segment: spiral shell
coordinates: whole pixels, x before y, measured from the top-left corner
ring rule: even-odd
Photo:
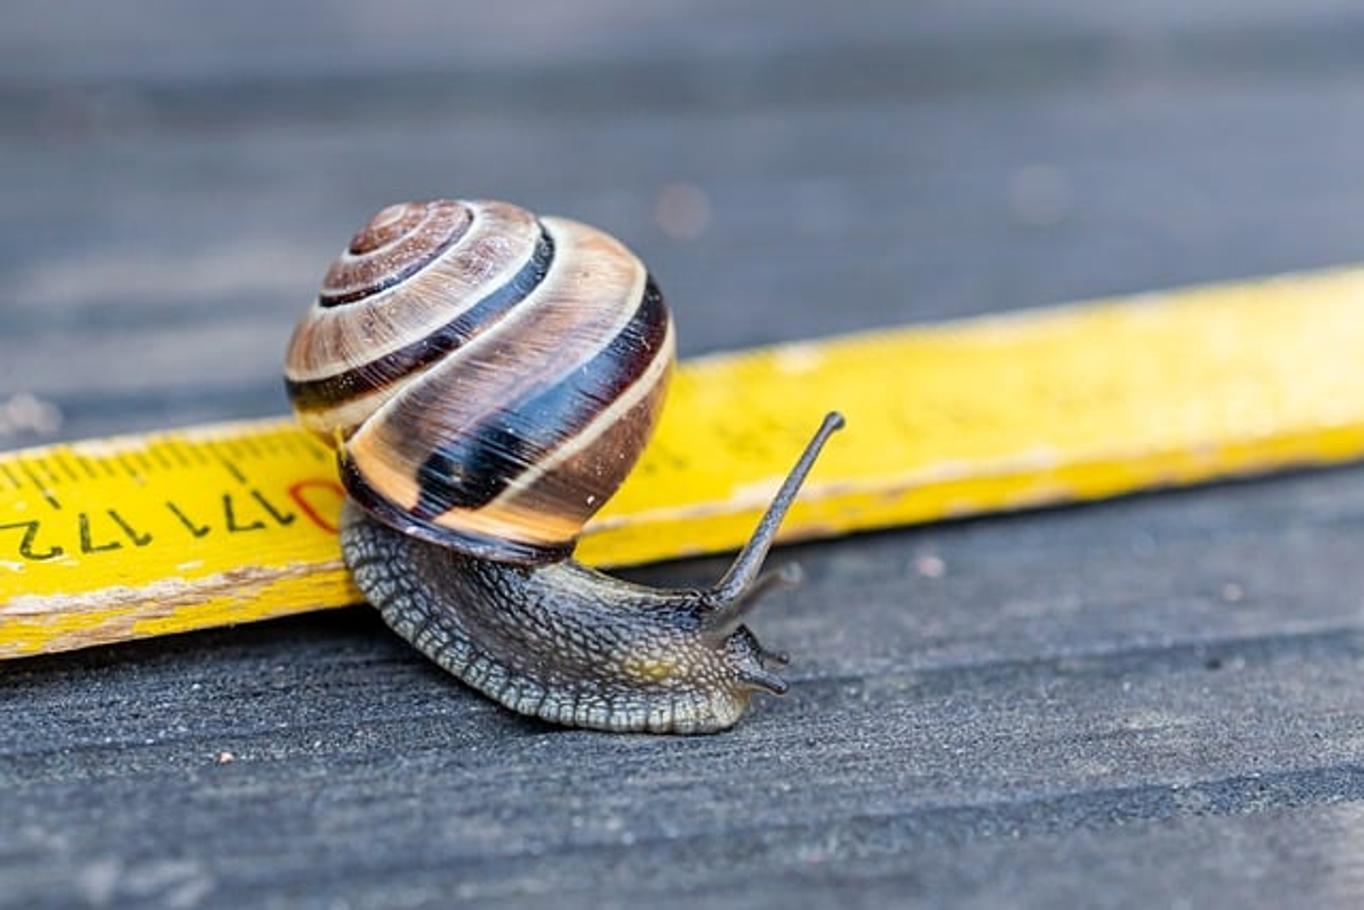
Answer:
[[[562,218],[541,218],[508,203],[440,200],[389,206],[375,215],[328,270],[319,296],[293,333],[284,371],[289,397],[306,426],[339,448],[343,483],[354,500],[382,523],[471,555],[517,563],[540,563],[566,557],[586,520],[615,492],[650,437],[674,362],[673,328],[664,300],[641,262],[623,244],[595,228]]]

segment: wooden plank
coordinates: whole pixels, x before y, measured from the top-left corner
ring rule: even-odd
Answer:
[[[316,268],[365,213],[394,198],[482,191],[601,222],[638,245],[676,302],[688,354],[1352,260],[1364,249],[1364,193],[1356,176],[1364,119],[1358,5],[1342,0],[1236,2],[906,4],[891,0],[814,11],[782,2],[626,5],[597,0],[555,20],[556,5],[335,5],[58,5],[19,0],[1,29],[0,340],[22,337],[23,373],[0,360],[0,397],[52,387],[65,438],[280,411],[272,359]],[[1357,906],[1359,902],[1359,633],[1364,477],[1352,469],[987,521],[962,522],[797,548],[808,584],[755,619],[763,639],[796,655],[794,691],[727,736],[688,741],[614,738],[551,730],[506,716],[427,667],[366,612],[348,611],[10,664],[0,673],[0,906],[251,905],[794,906]],[[100,337],[138,351],[177,298],[188,310],[161,339],[207,353],[215,326],[249,323],[260,347],[246,369],[199,370],[187,355],[156,384]],[[267,97],[324,99],[333,74],[439,83],[455,64],[473,74],[422,110],[339,94],[311,111]],[[264,288],[243,256],[237,281],[197,284],[194,267],[265,236],[296,257]],[[661,190],[677,182],[701,189],[711,205],[708,226],[695,238],[667,235],[655,216]],[[128,294],[87,277],[129,260],[163,278]],[[632,572],[653,583],[704,582],[720,568],[713,559]],[[555,118],[566,98],[517,73],[529,62],[590,91]],[[951,67],[905,80],[884,67],[934,45]],[[780,80],[832,45],[818,68],[821,84]],[[35,278],[80,276],[59,295]],[[165,86],[181,86],[177,104],[148,104]]]
[[[1248,860],[1266,880],[1285,879],[1324,897],[1351,892],[1352,855],[1332,842],[1364,793],[1355,760],[1364,695],[1353,681],[1364,649],[1358,622],[1361,471],[1350,470],[989,522],[961,523],[801,548],[810,584],[755,620],[764,636],[797,654],[793,695],[764,703],[732,735],[694,740],[624,739],[557,730],[506,715],[424,665],[364,611],[198,635],[171,646],[147,643],[17,664],[0,694],[8,732],[4,783],[35,814],[3,836],[7,895],[69,894],[92,878],[119,895],[207,886],[210,894],[263,899],[291,883],[361,903],[403,900],[557,900],[568,906],[721,896],[754,902],[809,887],[827,895],[856,883],[954,903],[1019,887],[1028,897],[1081,893],[1093,864],[1136,901],[1183,889],[1198,899],[1245,886]],[[637,574],[655,583],[710,576],[714,563]],[[1146,865],[1194,843],[1206,846],[1143,885]],[[20,874],[34,852],[53,860],[31,880]],[[178,865],[165,850],[170,840],[195,845]],[[152,809],[128,812],[129,799],[155,791]],[[941,576],[915,568],[926,553],[942,560]],[[1289,852],[1271,846],[1292,831],[1303,836]],[[395,839],[380,850],[370,840],[377,827]],[[1339,567],[1330,573],[1303,572],[1303,562]],[[59,853],[46,843],[60,829],[67,841]]]
[[[26,228],[0,273],[8,292],[0,350],[0,387],[50,396],[59,406],[108,390],[112,409],[121,393],[199,386],[211,396],[226,388],[265,388],[299,304],[315,289],[319,269],[358,221],[385,200],[451,189],[450,172],[486,175],[487,191],[604,223],[640,249],[678,308],[681,345],[687,354],[1164,286],[1349,261],[1364,247],[1364,229],[1350,214],[1364,198],[1334,143],[1300,143],[1284,150],[1278,166],[1295,174],[1293,193],[1269,192],[1258,149],[1275,147],[1277,130],[1306,134],[1324,122],[1345,133],[1364,127],[1361,85],[1348,79],[1323,85],[1312,80],[1265,94],[1199,82],[1185,88],[1179,119],[1147,95],[1091,93],[969,104],[970,117],[926,103],[755,117],[743,112],[687,118],[698,147],[678,161],[656,155],[671,144],[671,121],[620,118],[561,165],[584,177],[568,188],[535,156],[563,142],[565,125],[522,116],[512,126],[488,116],[428,133],[430,144],[413,151],[386,141],[387,130],[346,120],[327,127],[250,131],[238,138],[153,131],[146,135],[147,173],[130,161],[112,171],[101,143],[19,144],[6,157],[13,189],[0,198],[0,213]],[[699,189],[711,208],[704,231],[690,239],[665,234],[656,216],[661,192],[678,181]],[[372,176],[318,198],[309,156],[324,147],[337,172]],[[975,116],[1014,136],[1007,147],[978,143]],[[156,371],[128,368],[123,352],[140,343],[156,360]],[[768,307],[777,299],[802,310],[801,320],[774,318]],[[840,136],[862,135],[868,150],[840,151]],[[211,186],[195,179],[205,169],[219,176]],[[1222,230],[1213,213],[1242,226]],[[279,395],[257,415],[282,409]],[[91,204],[113,193],[118,205]],[[227,187],[236,202],[220,205]]]

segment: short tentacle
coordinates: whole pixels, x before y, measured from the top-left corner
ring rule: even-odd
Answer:
[[[751,541],[716,589],[653,590],[615,579],[569,560],[529,569],[475,558],[409,537],[377,521],[352,502],[343,512],[342,548],[356,583],[394,629],[444,668],[509,708],[560,723],[604,729],[689,733],[719,731],[738,721],[754,691],[783,694],[789,686],[773,668],[786,662],[785,655],[765,649],[742,621],[762,595],[797,582],[800,573],[795,565],[759,572],[773,535],[825,440],[842,421],[830,414],[787,479]]]
[[[804,575],[798,563],[787,563],[779,568],[761,573],[746,589],[740,591],[731,601],[719,601],[711,597],[704,597],[700,606],[703,628],[722,639],[739,627],[769,593],[797,587]]]
[[[789,690],[789,684],[781,677],[775,673],[760,667],[746,667],[741,671],[740,678],[744,683],[775,695],[783,695]]]
[[[730,568],[712,589],[653,589],[612,578],[567,558],[583,525],[621,483],[652,432],[674,362],[674,332],[664,299],[643,264],[620,241],[584,224],[535,214],[507,203],[438,200],[390,207],[373,217],[329,271],[320,296],[296,330],[286,360],[286,388],[305,425],[338,448],[349,500],[342,513],[341,548],[356,584],[394,630],[455,676],[513,710],[566,724],[612,730],[694,733],[723,730],[739,720],[756,691],[782,694],[788,686],[773,669],[787,657],[763,648],[743,621],[762,596],[800,580],[797,565],[761,572],[775,535],[825,442],[844,422],[837,412],[827,415]]]

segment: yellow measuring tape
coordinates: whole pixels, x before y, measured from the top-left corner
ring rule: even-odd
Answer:
[[[1364,270],[1341,270],[773,347],[689,361],[679,370],[655,440],[626,484],[588,528],[577,554],[588,563],[619,565],[726,550],[740,544],[825,410],[844,411],[849,428],[831,443],[782,531],[787,540],[1111,495],[1299,464],[1339,462],[1364,456]],[[279,616],[358,602],[339,559],[335,525],[343,497],[330,454],[288,420],[275,419],[55,446],[0,455],[0,657],[12,657]]]

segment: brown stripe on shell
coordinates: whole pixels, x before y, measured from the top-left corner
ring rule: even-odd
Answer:
[[[559,540],[572,542],[589,519],[605,504],[632,470],[654,431],[671,377],[672,336],[659,356],[661,369],[641,377],[636,388],[626,390],[626,405],[618,411],[605,415],[548,457],[553,466],[534,473],[534,478],[514,487],[479,511],[490,524],[494,522],[500,536],[506,539],[535,541],[544,544]],[[456,516],[448,515],[437,519],[437,523],[449,524]]]
[[[319,304],[324,307],[338,306],[360,300],[386,289],[415,274],[461,238],[470,225],[471,213],[463,204],[452,200],[438,200],[427,203],[405,203],[387,207],[379,212],[353,238],[347,249],[330,267],[324,279],[319,297]]]
[[[430,518],[454,508],[473,509],[488,504],[525,475],[535,472],[553,455],[570,444],[608,410],[615,408],[623,395],[662,357],[671,324],[660,293],[650,279],[635,313],[624,327],[588,360],[558,382],[518,400],[507,402],[486,418],[437,446],[418,470],[420,497],[414,512]]]
[[[525,270],[541,251],[542,229],[533,214],[506,202],[459,203],[472,214],[470,224],[458,242],[399,285],[355,303],[333,307],[314,305],[296,328],[286,358],[285,378],[290,395],[306,426],[328,439],[337,431],[346,436],[392,395],[395,380],[428,368],[430,360],[410,355],[421,351],[428,336],[437,333],[504,286],[525,278]]]
[[[351,461],[343,459],[342,480],[351,496],[376,519],[407,534],[475,556],[526,565],[550,562],[569,556],[585,523],[612,495],[636,463],[656,425],[671,376],[675,353],[670,320],[663,344],[642,376],[575,438],[568,440],[542,464],[500,498],[478,509],[454,509],[433,518],[421,516],[382,497],[372,478],[361,473]]]
[[[335,408],[349,401],[393,386],[460,347],[507,315],[540,284],[553,260],[554,244],[544,231],[527,261],[507,282],[493,288],[482,298],[445,324],[436,328],[402,348],[336,375],[310,380],[286,380],[286,390],[296,410],[306,412]]]
[[[416,519],[424,483],[419,473],[434,454],[494,419],[515,403],[533,402],[609,347],[643,308],[647,276],[637,259],[613,237],[576,222],[549,218],[543,220],[559,251],[544,280],[516,311],[407,385],[358,429],[346,446],[346,457],[356,477],[373,493]],[[491,514],[480,517],[478,508],[458,508],[420,519],[430,524],[497,538],[507,523]],[[597,492],[572,492],[572,502],[553,509],[548,502],[536,521],[554,526],[552,551],[576,536],[578,528],[568,517],[577,515],[585,498]],[[511,477],[484,478],[451,476],[448,480],[458,488],[467,481],[495,495],[533,464],[517,464]],[[633,376],[660,357],[661,336],[652,335],[651,347],[640,350]],[[563,427],[550,451],[569,442],[582,426]],[[664,332],[669,339],[666,311],[662,310]],[[457,473],[462,466],[447,463],[446,469]],[[604,412],[611,402],[602,400],[597,409]],[[536,420],[529,412],[516,419]],[[520,511],[506,502],[500,509]],[[447,544],[459,549],[460,541],[452,539]]]
[[[571,534],[558,543],[551,541],[520,541],[499,533],[501,528],[490,526],[485,534],[473,528],[443,526],[415,517],[378,493],[352,462],[343,459],[340,464],[340,476],[348,495],[367,513],[381,523],[404,534],[454,549],[469,556],[525,565],[542,564],[559,560],[571,555],[575,535]]]
[[[425,203],[409,202],[390,205],[374,215],[369,222],[354,235],[347,249],[349,253],[356,256],[369,254],[409,234],[428,218],[433,208],[442,208],[449,204],[443,200]],[[334,287],[345,283],[324,280],[323,288]],[[333,275],[339,268],[334,264],[327,275]]]

